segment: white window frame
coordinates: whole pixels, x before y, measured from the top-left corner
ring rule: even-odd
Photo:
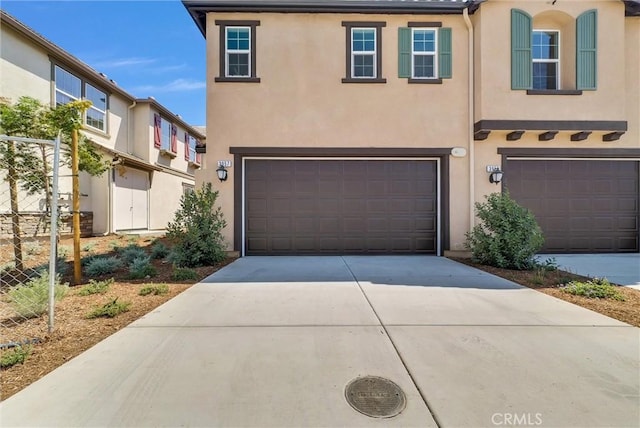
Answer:
[[[88,124],[87,117],[87,113],[88,111],[84,113],[85,115],[84,121],[86,125],[94,129],[96,129],[102,132],[106,132],[107,115],[107,111],[101,109],[97,107],[92,103],[88,110],[93,110],[97,112],[103,116],[104,129],[97,128],[92,126]],[[90,83],[84,82],[83,88],[86,96],[86,86],[89,86],[94,89],[94,90],[103,94],[105,98],[105,109],[108,103],[107,93],[98,88]]]
[[[556,63],[556,88],[552,90],[561,90],[561,77],[560,79],[561,71],[561,65],[560,60],[561,54],[560,50],[561,46],[561,35],[559,30],[555,29],[532,29],[532,40],[535,33],[555,33],[557,36],[557,59],[537,59],[533,57],[533,49],[532,52],[532,64],[539,63]],[[534,78],[532,70],[532,80]]]
[[[435,28],[415,27],[411,27],[411,78],[414,79],[426,80],[433,79],[438,79],[438,32]],[[434,50],[426,52],[422,51],[415,51],[414,49],[415,31],[428,32],[432,32],[434,35]],[[433,69],[433,76],[427,77],[422,76],[418,77],[415,74],[415,56],[432,56],[434,68]]]
[[[87,110],[83,114],[83,125],[88,128],[107,134],[108,124],[107,122],[108,118],[107,110],[108,111],[109,100],[107,92],[106,92],[66,69],[54,63],[54,105],[57,105],[57,94],[59,93],[75,101],[82,99],[88,99],[86,96],[88,86],[105,95],[105,110],[99,109],[92,104],[89,108],[89,110],[93,110],[98,112],[104,116],[104,129],[97,128],[87,123]],[[57,79],[55,78],[57,69],[58,69],[72,76],[80,81],[80,90],[81,94],[79,98],[68,93],[58,87]]]
[[[350,48],[351,52],[351,79],[374,79],[378,77],[377,62],[377,42],[378,44],[377,35],[377,27],[351,27],[351,44]],[[353,47],[354,41],[354,31],[362,31],[364,30],[373,31],[374,39],[374,44],[373,51],[355,51]],[[371,56],[373,59],[373,74],[370,76],[355,76],[355,56]]]
[[[166,152],[173,153],[171,149],[171,144],[172,134],[171,136],[172,123],[161,116],[160,129],[160,134],[161,138],[160,140],[161,144],[160,146],[160,150],[165,150]],[[165,136],[164,128],[166,124],[168,127],[168,134],[169,135]],[[166,142],[165,140],[166,137]]]
[[[199,162],[197,160],[197,154],[195,150],[196,145],[197,143],[197,139],[193,136],[192,135],[187,133],[187,141],[184,143],[187,145],[189,153],[189,158],[188,162],[190,162],[194,164],[195,165],[199,165]]]
[[[251,53],[252,45],[251,41],[252,35],[252,28],[249,26],[225,26],[225,77],[232,78],[247,78],[251,77],[252,68],[251,59]],[[244,30],[248,31],[249,37],[249,49],[229,49],[228,44],[229,30]],[[246,75],[237,74],[232,76],[229,72],[229,58],[230,54],[246,54],[248,59],[248,66]]]

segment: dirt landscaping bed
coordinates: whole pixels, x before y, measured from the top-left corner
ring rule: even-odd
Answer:
[[[624,300],[593,298],[573,295],[562,291],[560,285],[570,281],[586,281],[593,279],[560,270],[546,271],[542,270],[522,271],[503,269],[473,263],[470,259],[452,258],[454,260],[506,279],[549,295],[591,310],[640,328],[640,291],[627,287],[617,287],[617,291],[623,296]]]
[[[46,313],[39,317],[25,320],[15,317],[3,317],[0,321],[2,332],[0,342],[4,344],[11,342],[31,342],[29,355],[24,363],[14,365],[0,371],[0,393],[3,401],[66,362],[179,294],[194,284],[210,275],[233,259],[215,266],[195,268],[196,278],[183,281],[172,280],[174,269],[171,263],[160,259],[151,261],[158,273],[149,278],[133,280],[128,279],[128,269],[124,267],[113,273],[94,278],[95,280],[116,279],[105,294],[79,295],[79,290],[90,280],[85,275],[79,285],[70,287],[66,296],[55,305],[54,331],[48,334],[48,317]],[[107,236],[81,239],[81,247],[89,250],[82,251],[82,256],[93,255],[116,255],[116,249],[136,244],[149,251],[152,244],[163,239],[133,236]],[[130,302],[129,310],[112,318],[101,317],[90,319],[86,315],[96,308],[114,300],[121,302]],[[158,285],[166,284],[168,290],[165,294],[140,296],[140,290],[148,284]],[[72,283],[73,277],[72,254],[67,256],[68,265],[62,281]],[[46,254],[40,258],[30,258],[29,263],[36,265],[46,263]],[[72,248],[73,244],[70,239],[62,239],[59,246]],[[5,306],[0,313],[8,314],[6,297],[0,304]],[[1,353],[12,352],[12,349],[3,349]]]

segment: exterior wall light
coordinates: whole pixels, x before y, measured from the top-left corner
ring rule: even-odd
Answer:
[[[500,170],[496,170],[492,172],[491,172],[489,176],[489,180],[491,184],[492,183],[498,184],[502,181],[503,177],[503,172]]]
[[[228,173],[226,169],[223,165],[220,165],[216,170],[217,175],[220,181],[226,181],[227,179]]]

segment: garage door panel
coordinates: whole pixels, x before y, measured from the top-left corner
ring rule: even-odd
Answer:
[[[616,219],[617,221],[617,226],[620,230],[629,231],[634,231],[638,230],[638,219],[634,217],[620,217]]]
[[[533,212],[546,237],[543,252],[569,253],[574,252],[638,252],[638,243],[640,207],[639,185],[640,163],[636,161],[582,160],[507,160],[504,183],[513,198]]]
[[[436,189],[437,161],[341,160],[284,160],[253,159],[245,161],[245,198],[247,202],[245,233],[246,254],[290,254],[433,253],[437,250],[436,225],[437,194]],[[258,178],[262,183],[253,187]],[[278,175],[269,175],[277,169]]]
[[[630,252],[635,251],[636,248],[638,248],[638,239],[630,238],[620,238],[618,241],[617,246],[623,250],[629,251]]]

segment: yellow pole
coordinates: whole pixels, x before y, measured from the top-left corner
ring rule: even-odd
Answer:
[[[73,223],[74,271],[74,283],[78,285],[81,281],[82,272],[81,271],[80,246],[80,216],[79,185],[79,172],[78,149],[78,134],[77,130],[73,130],[72,133],[71,149],[72,171],[72,194],[73,213],[72,217]]]

